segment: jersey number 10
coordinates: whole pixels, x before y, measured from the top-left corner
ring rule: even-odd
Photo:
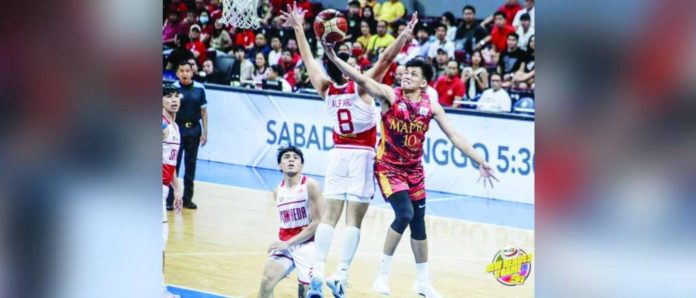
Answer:
[[[353,133],[354,129],[354,127],[352,121],[352,117],[349,109],[338,109],[337,113],[337,117],[339,126],[339,130],[341,134],[349,134]]]

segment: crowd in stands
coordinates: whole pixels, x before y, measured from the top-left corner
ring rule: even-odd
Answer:
[[[517,106],[524,110],[534,106],[535,70],[534,0],[505,0],[498,10],[479,16],[475,7],[467,5],[462,8],[459,17],[452,12],[446,12],[438,17],[419,15],[419,22],[410,41],[401,50],[383,81],[386,84],[395,85],[400,83],[400,66],[416,56],[427,57],[433,66],[436,75],[430,84],[437,92],[439,102],[446,107],[474,108],[494,112],[513,112]],[[312,28],[313,17],[325,8],[319,3],[313,3],[306,0],[276,0],[262,1],[258,9],[261,25],[259,29],[234,28],[222,22],[222,0],[165,0],[163,13],[164,77],[174,79],[178,61],[188,61],[194,70],[194,80],[199,82],[267,89],[289,92],[311,92],[312,88],[301,59],[293,30],[285,25],[280,15],[293,2],[306,10],[305,34],[316,59],[324,61],[322,48],[318,43]],[[344,43],[337,45],[337,51],[351,54],[349,63],[364,71],[372,66],[382,52],[406,26],[409,15],[402,0],[351,0],[343,11],[349,27]],[[520,97],[532,99],[521,102]],[[515,105],[519,101],[523,106]]]

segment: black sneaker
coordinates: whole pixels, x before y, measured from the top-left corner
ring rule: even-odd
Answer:
[[[174,209],[172,205],[166,205],[166,210],[169,211],[173,211]]]
[[[187,202],[189,203],[184,203],[183,206],[184,208],[189,209],[197,209],[197,205],[196,204],[192,202]]]

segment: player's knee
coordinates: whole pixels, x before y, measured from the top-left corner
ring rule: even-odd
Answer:
[[[403,210],[401,210],[395,214],[395,218],[391,226],[395,231],[401,234],[404,232],[409,223],[413,218],[414,214],[413,210],[407,209]]]
[[[275,277],[270,274],[266,273],[264,273],[264,274],[261,281],[261,286],[264,291],[271,291],[274,287],[274,283]]]
[[[410,223],[411,237],[414,240],[424,240],[427,238],[426,233],[424,218],[422,217],[417,217]]]

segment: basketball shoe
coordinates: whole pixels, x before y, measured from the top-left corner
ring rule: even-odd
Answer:
[[[390,290],[388,282],[389,278],[389,274],[387,273],[382,272],[378,272],[375,277],[373,284],[373,290],[379,293],[384,295],[388,295],[390,294]]]
[[[421,295],[427,298],[442,298],[442,297],[432,285],[429,281],[416,281],[413,285],[412,290]]]
[[[310,284],[310,288],[306,295],[306,298],[323,298],[323,290],[322,292],[323,281],[320,277],[314,276],[316,277],[312,277]]]
[[[345,290],[347,282],[347,274],[334,273],[326,280],[326,284],[331,290],[335,298],[344,298],[346,294],[345,295]]]

